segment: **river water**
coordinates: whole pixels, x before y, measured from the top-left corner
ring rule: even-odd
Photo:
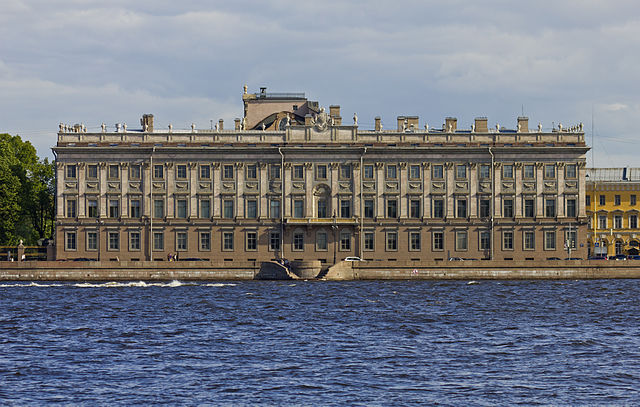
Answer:
[[[402,405],[438,403],[442,405],[585,404],[640,404],[640,280],[597,280],[593,281],[491,281],[331,282],[123,283],[76,284],[70,283],[0,283],[0,405],[39,405],[53,403],[80,405],[257,405]]]

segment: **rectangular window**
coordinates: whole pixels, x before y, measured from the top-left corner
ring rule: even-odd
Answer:
[[[187,178],[187,166],[183,164],[181,164],[176,166],[176,178],[179,179],[183,180]]]
[[[70,232],[65,232],[65,250],[76,250],[77,248],[77,237],[76,232],[72,231],[68,231]]]
[[[456,231],[456,251],[464,251],[468,250],[468,235],[467,231]]]
[[[129,249],[132,251],[140,250],[140,232],[130,232],[129,235]]]
[[[513,218],[514,216],[514,202],[512,198],[507,198],[509,199],[503,199],[503,217],[508,218]]]
[[[576,179],[577,177],[577,165],[575,164],[567,164],[565,168],[565,177],[569,179]]]
[[[98,248],[98,233],[93,231],[89,231],[88,233],[87,231],[87,249],[90,250],[97,250]]]
[[[343,218],[350,218],[351,216],[351,200],[349,199],[344,199],[340,200],[340,217]]]
[[[410,165],[409,170],[409,178],[412,179],[420,179],[421,177],[420,165]]]
[[[139,199],[132,199],[130,202],[130,217],[133,218],[140,218],[141,216],[141,200]]]
[[[479,170],[479,178],[483,180],[489,179],[490,177],[490,165],[485,164],[481,164]]]
[[[200,232],[199,239],[200,237],[200,250],[203,251],[210,251],[211,247],[211,237],[210,232]]]
[[[293,250],[296,251],[300,251],[304,250],[304,233],[302,232],[294,232],[293,237]]]
[[[206,219],[211,217],[211,202],[209,198],[200,198],[200,218]]]
[[[209,165],[200,165],[199,170],[200,179],[203,180],[207,180],[211,179],[211,169]]]
[[[363,178],[368,180],[372,180],[374,177],[374,166],[369,164],[368,165],[364,165],[363,174]]]
[[[246,178],[252,180],[257,179],[257,165],[255,164],[251,164],[246,166]]]
[[[176,235],[176,246],[177,250],[183,251],[187,250],[187,232],[177,232]]]
[[[599,204],[600,206],[604,206],[606,204],[606,200],[605,195],[599,195]]]
[[[115,180],[119,179],[120,177],[119,169],[119,165],[109,165],[108,170],[108,179]]]
[[[409,214],[411,218],[417,219],[421,217],[421,210],[420,199],[411,199],[410,202],[410,208]]]
[[[438,180],[440,180],[444,178],[443,165],[439,164],[437,165],[433,165],[432,170],[432,178]]]
[[[135,180],[139,180],[141,177],[141,168],[139,164],[132,164],[130,167],[130,179]]]
[[[270,218],[275,219],[279,219],[280,217],[280,200],[276,199],[271,199],[270,202]]]
[[[490,199],[482,198],[480,200],[479,210],[479,214],[480,218],[488,218],[491,216],[490,213]]]
[[[524,201],[524,216],[529,218],[533,218],[535,215],[535,200],[531,198],[525,198]]]
[[[211,250],[211,232],[200,232],[200,250],[203,251],[207,251]]]
[[[256,219],[257,217],[257,200],[255,199],[250,199],[246,201],[246,217],[250,219]]]
[[[397,218],[397,200],[393,198],[388,198],[387,201],[387,218]]]
[[[120,213],[119,208],[119,200],[115,199],[110,199],[109,202],[109,217],[112,218],[118,218]]]
[[[513,250],[513,231],[503,231],[503,250]]]
[[[467,166],[463,164],[461,165],[457,165],[456,168],[456,179],[466,179],[467,177]]]
[[[316,251],[326,251],[328,248],[328,244],[327,233],[323,231],[320,231],[316,233]]]
[[[223,218],[230,219],[234,218],[234,201],[231,199],[226,199],[224,200],[223,201]]]
[[[324,164],[320,164],[316,165],[316,179],[319,180],[326,180],[327,178],[327,166]]]
[[[269,249],[272,251],[279,251],[280,249],[280,233],[277,231],[271,231],[269,235]]]
[[[164,216],[164,200],[162,199],[154,199],[153,216],[155,218],[163,218]]]
[[[76,217],[76,213],[77,201],[74,199],[70,199],[66,201],[66,217],[70,218],[74,218]]]
[[[222,178],[226,180],[230,180],[234,179],[234,166],[230,164],[224,164],[222,168]]]
[[[153,178],[156,179],[161,180],[159,179],[164,179],[164,166],[161,164],[157,165],[154,165],[154,170],[153,168],[154,173],[153,174]]]
[[[278,164],[271,164],[269,168],[269,179],[273,180],[280,179],[280,165]]]
[[[514,167],[512,164],[504,164],[503,166],[503,170],[502,177],[505,179],[513,179],[514,175],[513,171]]]
[[[615,206],[619,206],[621,203],[621,196],[619,195],[615,195],[614,198],[614,204]]]
[[[347,231],[344,231],[340,232],[340,250],[343,251],[350,251],[351,249],[351,233]]]
[[[347,164],[343,164],[341,165],[340,166],[340,179],[346,180],[351,178],[352,169],[351,171],[351,165]]]
[[[535,177],[535,168],[533,164],[525,164],[523,167],[523,178],[526,179],[534,179]]]
[[[601,229],[607,229],[607,216],[605,215],[599,215],[598,218],[598,228]]]
[[[622,216],[620,215],[614,215],[614,229],[622,229]]]
[[[555,198],[549,198],[545,199],[545,216],[548,217],[555,217],[556,215],[556,202]]]
[[[387,232],[386,235],[386,247],[387,251],[396,251],[397,249],[398,242],[397,241],[397,232]]]
[[[590,195],[586,195],[585,198],[585,204],[587,207],[591,205],[591,197]]]
[[[187,200],[185,199],[177,199],[176,204],[176,216],[177,218],[186,219],[187,217]]]
[[[397,179],[397,166],[395,165],[387,165],[386,170],[386,179],[390,180],[394,180]]]
[[[468,199],[464,198],[462,199],[458,199],[456,200],[457,210],[457,217],[460,218],[466,218],[467,216],[467,200]]]
[[[75,165],[67,165],[66,168],[66,178],[69,179],[73,179],[77,178],[77,166]]]
[[[490,250],[491,244],[491,242],[490,231],[480,231],[480,232],[479,236],[480,240],[479,244],[480,250]]]
[[[371,251],[375,250],[375,233],[373,232],[365,232],[364,237],[364,250]]]
[[[555,231],[545,231],[544,233],[545,245],[545,250],[556,250],[556,235]]]
[[[87,178],[90,179],[97,179],[98,177],[98,166],[96,165],[88,165],[87,168]]]
[[[296,199],[293,203],[293,208],[294,212],[293,214],[294,218],[303,218],[304,216],[304,200],[300,199]]]
[[[434,251],[440,251],[444,250],[444,232],[440,231],[436,231],[432,232],[432,237],[433,241],[432,242]]]
[[[524,250],[535,250],[535,232],[533,231],[524,231],[523,234],[523,246]]]
[[[109,250],[119,250],[119,232],[109,232],[108,234]]]
[[[251,231],[247,232],[246,233],[246,250],[249,251],[253,251],[257,250],[257,232]]]
[[[222,238],[223,250],[226,251],[233,251],[234,249],[234,233],[230,231],[226,231],[222,233]]]
[[[632,229],[636,229],[638,226],[638,219],[637,215],[629,215],[629,228]]]
[[[432,203],[433,211],[433,217],[436,218],[440,218],[438,219],[444,218],[444,200],[440,198],[434,198]]]
[[[544,167],[544,178],[547,179],[555,179],[556,175],[556,168],[555,164],[546,164]]]
[[[364,217],[370,219],[374,217],[374,200],[372,199],[365,199],[364,202]]]
[[[630,204],[631,206],[635,206],[636,204],[636,196],[637,195],[634,194],[630,195]]]
[[[327,200],[325,199],[318,199],[317,204],[317,217],[320,218],[327,218]]]
[[[421,236],[420,232],[416,231],[411,231],[413,232],[409,232],[409,236],[410,248],[411,251],[420,251],[421,249]]]
[[[160,251],[164,250],[164,236],[163,232],[154,232],[153,235],[153,250],[156,251]]]
[[[576,217],[577,215],[577,203],[576,199],[572,198],[566,200],[566,216],[569,217]]]
[[[304,179],[304,166],[302,165],[294,165],[293,168],[293,179],[297,180],[301,180]]]

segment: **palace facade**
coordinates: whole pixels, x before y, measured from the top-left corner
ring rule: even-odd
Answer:
[[[489,128],[487,118],[476,118],[469,129],[459,129],[457,119],[448,117],[440,128],[421,127],[418,116],[398,116],[395,129],[383,129],[380,118],[375,118],[374,129],[360,129],[357,116],[344,125],[339,106],[331,106],[328,113],[302,94],[252,93],[243,93],[244,115],[227,131],[222,120],[212,129],[156,129],[152,115],[143,115],[140,129],[129,129],[123,123],[110,132],[103,123],[100,131],[88,133],[84,125],[60,126],[55,152],[57,167],[56,255],[58,259],[89,258],[99,260],[166,260],[171,255],[220,261],[263,261],[281,257],[293,260],[319,260],[327,266],[352,255],[369,260],[424,261],[453,258],[511,260],[539,260],[568,257],[567,247],[572,247],[571,257],[587,257],[587,216],[585,204],[585,140],[581,125],[569,128],[529,129],[528,118],[518,117],[515,129]]]

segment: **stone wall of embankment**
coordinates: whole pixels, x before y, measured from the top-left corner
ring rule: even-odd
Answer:
[[[615,278],[640,278],[640,261],[548,261],[541,264],[530,261],[479,261],[409,262],[340,262],[329,269],[324,279],[337,281],[360,280],[472,280],[491,279],[504,280],[527,279],[592,279]],[[186,281],[209,280],[252,280],[260,270],[260,263],[188,261],[168,262],[164,261],[152,262],[83,262],[79,261],[51,262],[44,261],[30,262],[9,262],[1,261],[0,266],[0,281],[127,281],[182,280]]]

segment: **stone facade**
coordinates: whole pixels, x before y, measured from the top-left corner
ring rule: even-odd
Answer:
[[[423,261],[452,258],[511,260],[542,260],[567,257],[566,242],[571,239],[572,257],[586,257],[585,160],[586,147],[581,127],[531,131],[525,118],[519,118],[516,130],[488,129],[485,118],[478,118],[471,130],[461,130],[453,117],[440,129],[418,129],[418,117],[398,118],[398,129],[382,130],[376,122],[376,130],[361,130],[356,123],[343,125],[337,105],[327,115],[322,108],[305,115],[305,121],[291,120],[280,130],[222,130],[215,130],[161,131],[145,126],[141,131],[119,126],[115,132],[87,133],[83,125],[75,128],[61,125],[57,145],[57,210],[56,247],[58,259],[81,258],[108,260],[166,260],[169,255],[223,261],[260,262],[280,257],[301,261],[318,261],[327,266],[349,256],[388,261]],[[245,111],[259,111],[266,116],[276,113],[245,106],[255,99],[244,94]],[[271,128],[281,127],[279,122],[273,122]],[[278,102],[277,110],[287,104]],[[261,122],[252,116],[252,124]]]

